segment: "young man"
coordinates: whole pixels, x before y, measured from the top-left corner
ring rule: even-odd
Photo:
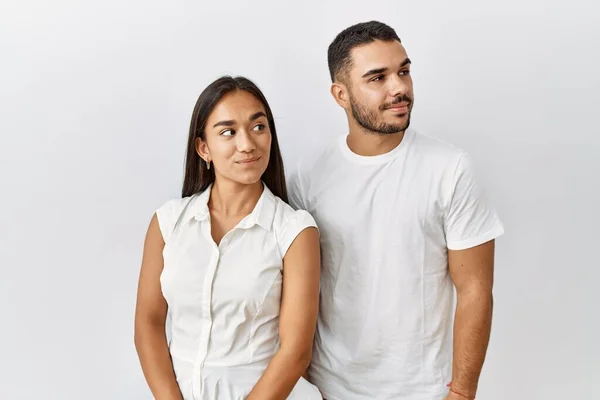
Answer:
[[[408,400],[462,400],[474,398],[489,339],[492,314],[494,239],[503,233],[502,224],[474,178],[473,170],[466,152],[408,128],[414,99],[410,60],[395,31],[383,23],[372,21],[351,26],[337,36],[328,49],[332,96],[347,114],[350,133],[312,159],[303,161],[290,181],[290,197],[293,205],[311,212],[320,228],[322,248],[321,306],[310,377],[328,400],[403,399]],[[457,308],[453,319],[454,287],[457,293]]]

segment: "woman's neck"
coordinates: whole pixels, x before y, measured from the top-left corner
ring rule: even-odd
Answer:
[[[256,205],[264,189],[262,181],[259,181],[253,184],[242,184],[217,178],[212,187],[208,205],[209,209],[227,217],[242,216],[250,214]]]

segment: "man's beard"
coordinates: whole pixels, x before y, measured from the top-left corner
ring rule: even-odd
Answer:
[[[393,102],[385,104],[380,107],[380,112],[396,104],[403,102],[408,102],[408,115],[406,123],[398,124],[389,124],[382,121],[378,120],[378,114],[357,102],[352,94],[350,94],[350,99],[352,115],[356,122],[365,130],[380,135],[396,134],[404,131],[409,127],[413,101],[406,95],[397,97]]]

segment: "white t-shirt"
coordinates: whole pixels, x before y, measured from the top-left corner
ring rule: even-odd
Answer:
[[[211,224],[208,203],[211,187],[201,193],[181,199],[171,200],[158,209],[156,214],[165,244],[163,252],[164,266],[160,279],[162,291],[168,305],[172,331],[169,347],[177,382],[185,400],[244,399],[259,379],[279,347],[279,317],[282,283],[283,258],[291,244],[300,232],[315,225],[313,218],[305,211],[296,211],[272,193],[266,186],[253,211],[224,236],[217,247],[211,235]],[[317,388],[302,377],[288,398],[302,400],[320,400],[321,396]]]
[[[400,145],[380,156],[364,157],[351,152],[344,136],[312,159],[303,160],[289,179],[290,202],[295,207],[310,211],[320,229],[322,250],[321,304],[310,377],[328,400],[360,400],[385,399],[430,400],[442,399],[448,393],[447,384],[451,379],[453,299],[453,286],[448,270],[447,249],[466,249],[494,239],[503,233],[503,226],[476,181],[467,153],[441,141],[408,129]]]

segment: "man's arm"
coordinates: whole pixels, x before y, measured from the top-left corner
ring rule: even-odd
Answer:
[[[453,364],[451,392],[447,399],[458,400],[471,399],[475,398],[480,375],[484,362],[490,336],[492,318],[493,300],[492,289],[493,285],[495,240],[492,240],[472,248],[461,250],[448,250],[449,271],[457,291],[457,305],[454,324]]]

